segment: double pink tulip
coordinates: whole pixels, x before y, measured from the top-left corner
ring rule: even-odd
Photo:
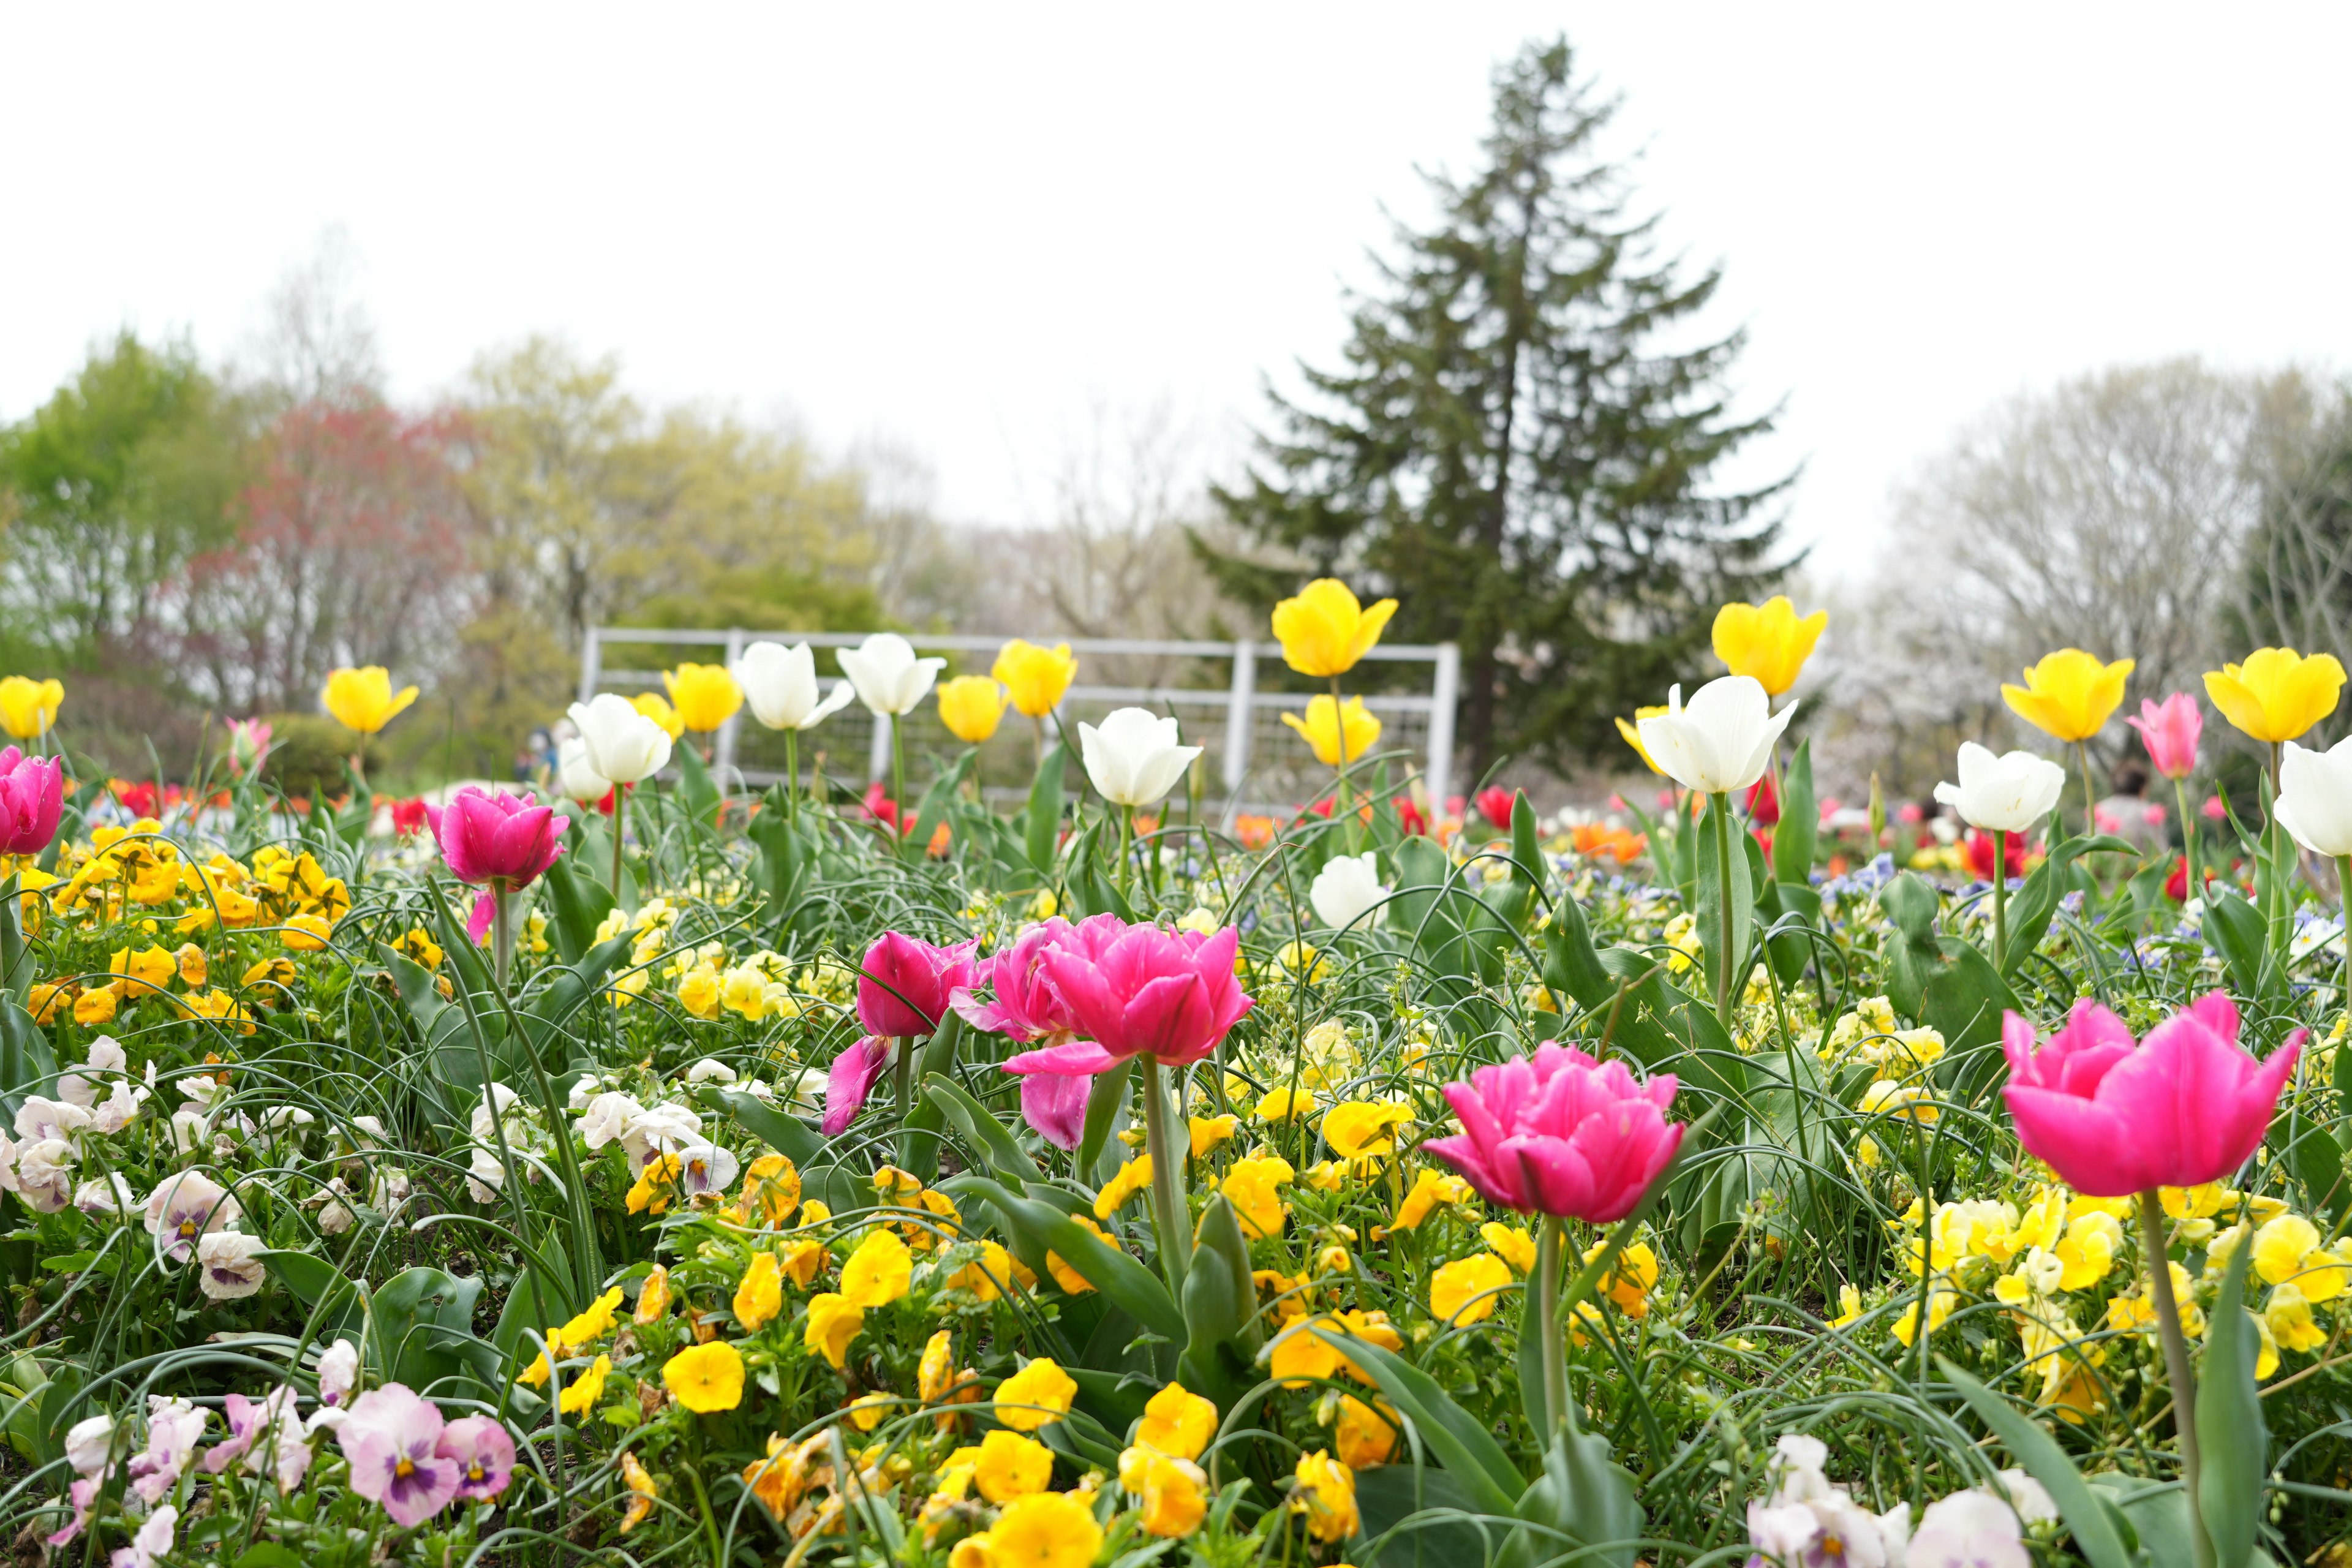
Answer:
[[[820,1125],[825,1136],[838,1135],[856,1120],[900,1041],[931,1035],[947,1014],[956,992],[974,984],[976,941],[952,945],[933,944],[894,931],[886,931],[864,954],[856,993],[856,1012],[868,1035],[842,1050],[829,1069],[826,1105]]]
[[[1012,944],[980,965],[973,985],[990,984],[992,997],[982,1000],[972,988],[955,992],[951,1005],[971,1027],[1024,1043],[1066,1044],[1080,1027],[1045,971],[1045,958],[1064,949],[1095,957],[1129,928],[1116,916],[1105,912],[1075,924],[1056,916],[1024,929]],[[1019,1098],[1024,1121],[1049,1144],[1066,1151],[1076,1151],[1081,1141],[1094,1074],[1036,1072],[1022,1076]]]
[[[2195,771],[2202,724],[2201,711],[2194,699],[2187,693],[2176,692],[2168,696],[2161,704],[2143,699],[2141,715],[2126,719],[2127,723],[2139,731],[2154,768],[2164,776],[2177,781],[2187,778]]]
[[[1453,1165],[1487,1201],[1519,1211],[1610,1224],[1630,1213],[1675,1154],[1685,1128],[1664,1119],[1677,1090],[1677,1079],[1666,1073],[1638,1082],[1620,1061],[1601,1063],[1580,1049],[1547,1041],[1529,1058],[1486,1067],[1444,1089],[1464,1129],[1461,1134],[1425,1142],[1421,1147]]]
[[[487,889],[477,900],[467,928],[470,938],[482,942],[492,923],[498,893],[523,889],[538,879],[562,851],[562,837],[571,819],[538,804],[530,793],[519,797],[503,791],[487,792],[470,784],[457,791],[444,808],[425,807],[425,814],[447,868],[460,879]]]
[[[1088,1075],[1140,1055],[1167,1066],[1185,1066],[1209,1056],[1254,1004],[1236,981],[1234,964],[1239,932],[1229,926],[1209,936],[1135,924],[1113,934],[1106,928],[1042,955],[1039,965],[1081,1039],[1024,1052],[1003,1064],[1006,1070],[1021,1074]]]
[[[38,855],[47,849],[56,837],[63,800],[61,760],[26,757],[14,745],[0,751],[0,853],[19,856]]]
[[[2004,1015],[2003,1047],[2012,1071],[2004,1093],[2021,1143],[2077,1191],[2096,1197],[2122,1197],[2160,1187],[2190,1187],[2224,1178],[2242,1166],[2260,1144],[2286,1079],[2293,1072],[2305,1031],[2296,1030],[2267,1061],[2259,1061],[2238,1044],[2240,1016],[2227,994],[2216,992],[2201,998],[2137,1041],[2116,1015],[2087,998],[2076,1002],[2065,1026],[2037,1053],[2033,1027],[2015,1013]]]

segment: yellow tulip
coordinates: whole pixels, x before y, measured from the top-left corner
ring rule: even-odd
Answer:
[[[1361,698],[1350,697],[1343,707],[1335,704],[1329,694],[1318,694],[1308,701],[1305,721],[1287,711],[1281,715],[1283,721],[1304,737],[1322,764],[1334,767],[1341,762],[1342,729],[1349,762],[1361,758],[1377,741],[1383,728],[1380,720],[1366,710]]]
[[[346,727],[366,736],[379,733],[390,721],[415,702],[418,689],[414,684],[394,693],[387,670],[382,666],[342,668],[331,672],[321,700],[331,715]]]
[[[632,705],[642,714],[652,720],[675,742],[682,736],[688,726],[684,717],[660,693],[644,692],[631,699]]]
[[[52,726],[65,694],[61,681],[53,679],[38,681],[14,675],[0,680],[0,726],[16,740],[36,740]]]
[[[1669,710],[1665,706],[1644,706],[1637,708],[1634,721],[1630,721],[1621,717],[1615,719],[1614,722],[1621,735],[1654,773],[1664,777],[1663,770],[1659,769],[1642,742],[1637,726],[1641,720],[1664,716]]]
[[[2207,695],[2232,725],[2257,742],[2273,744],[2298,738],[2336,710],[2347,675],[2343,665],[2331,654],[2303,657],[2292,648],[2259,648],[2241,664],[2225,664],[2222,669],[2204,674]],[[0,683],[0,704],[5,701],[5,683]],[[11,721],[11,733],[19,733]]]
[[[1066,642],[1049,648],[1015,638],[1003,645],[990,673],[1009,690],[1012,706],[1026,717],[1041,718],[1055,710],[1074,678],[1078,665]]]
[[[1826,610],[1799,618],[1790,599],[1780,595],[1759,605],[1738,602],[1722,605],[1713,625],[1713,649],[1733,674],[1757,679],[1769,695],[1778,696],[1791,689],[1828,621]]]
[[[663,675],[664,682],[684,728],[705,732],[716,731],[740,709],[745,696],[734,675],[723,666],[684,663]]]
[[[1298,596],[1280,602],[1272,614],[1272,627],[1291,669],[1312,677],[1328,678],[1349,672],[1376,643],[1397,606],[1392,597],[1364,607],[1344,583],[1327,577],[1309,583]]]
[[[991,738],[997,730],[1004,711],[1003,691],[994,678],[978,676],[961,676],[941,684],[938,689],[939,714],[949,731],[967,744],[979,745]]]
[[[2125,682],[2136,665],[2131,658],[2104,664],[2095,657],[2080,649],[2066,648],[2053,653],[2024,669],[2025,687],[2004,684],[2000,690],[2010,708],[2028,721],[2061,742],[2081,742],[2097,733],[2122,700]]]

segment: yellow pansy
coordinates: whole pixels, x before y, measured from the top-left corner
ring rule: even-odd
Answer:
[[[754,1256],[733,1297],[732,1309],[740,1327],[746,1332],[755,1331],[780,1313],[782,1301],[782,1280],[776,1257],[764,1249]]]
[[[1273,612],[1271,625],[1289,667],[1299,673],[1320,679],[1348,673],[1376,643],[1398,605],[1394,599],[1382,599],[1366,608],[1345,584],[1330,577],[1310,582],[1297,597],[1279,602]]]
[[[1392,1230],[1406,1231],[1415,1229],[1439,1206],[1468,1203],[1476,1194],[1465,1180],[1451,1173],[1426,1168],[1416,1174],[1413,1184],[1404,1197],[1390,1225]]]
[[[998,1429],[988,1432],[977,1447],[960,1449],[949,1459],[950,1468],[961,1456],[969,1455],[976,1488],[989,1501],[1001,1505],[1045,1490],[1051,1480],[1053,1451],[1033,1438],[1013,1431]]]
[[[1138,1445],[1122,1452],[1118,1464],[1119,1483],[1140,1500],[1136,1521],[1147,1533],[1167,1539],[1178,1539],[1190,1535],[1205,1518],[1208,1489],[1206,1475],[1190,1461]]]
[[[1431,1310],[1442,1323],[1465,1324],[1479,1321],[1492,1315],[1498,1300],[1497,1292],[1513,1282],[1514,1273],[1505,1262],[1492,1253],[1483,1252],[1444,1264],[1433,1272],[1431,1282]]]
[[[717,731],[740,709],[745,696],[734,675],[723,666],[685,662],[662,676],[676,711],[685,728],[706,732]]]
[[[2316,1322],[2309,1301],[2295,1286],[2290,1284],[2275,1287],[2263,1316],[2276,1343],[2288,1350],[2302,1353],[2316,1350],[2327,1342],[2328,1332]]]
[[[1296,1169],[1279,1156],[1270,1155],[1236,1160],[1218,1184],[1237,1215],[1245,1237],[1253,1240],[1281,1235],[1286,1222],[1286,1208],[1276,1189],[1296,1180]]]
[[[1003,1425],[1028,1433],[1056,1421],[1070,1409],[1078,1385],[1051,1358],[1034,1358],[1017,1373],[1000,1383],[993,1395],[995,1418]]]
[[[1864,1310],[1860,1290],[1851,1283],[1840,1287],[1840,1315],[1829,1321],[1829,1326],[1833,1329],[1844,1329],[1858,1321],[1863,1314]]]
[[[1188,1117],[1192,1157],[1197,1159],[1202,1158],[1235,1135],[1239,1125],[1239,1117],[1229,1113],[1212,1117]]]
[[[2105,663],[2081,649],[2067,648],[2051,654],[2024,669],[2025,687],[2005,684],[2000,688],[2005,700],[2018,715],[2059,741],[2069,742],[2085,740],[2098,733],[2122,700],[2125,683],[2137,663],[2129,658]]]
[[[1025,716],[1040,719],[1055,710],[1075,677],[1077,663],[1067,642],[1048,648],[1016,638],[1005,643],[995,658],[990,674],[1005,687],[1013,708]]]
[[[841,1276],[841,1295],[863,1310],[884,1307],[908,1294],[913,1260],[908,1246],[895,1232],[884,1228],[872,1231],[844,1264]]]
[[[1097,1195],[1092,1207],[1097,1217],[1107,1219],[1133,1196],[1149,1189],[1151,1184],[1151,1158],[1147,1152],[1126,1162]]]
[[[1323,1137],[1339,1156],[1351,1160],[1393,1152],[1395,1131],[1412,1122],[1412,1106],[1390,1102],[1348,1101],[1332,1106],[1324,1118],[1321,1128]]]
[[[1318,694],[1308,700],[1304,720],[1289,711],[1280,714],[1282,721],[1305,738],[1318,761],[1327,766],[1337,766],[1341,761],[1341,746],[1345,744],[1347,761],[1353,762],[1366,755],[1378,740],[1383,727],[1379,718],[1366,710],[1361,697],[1349,697],[1342,707],[1328,694]]]
[[[662,1367],[662,1382],[673,1398],[683,1407],[698,1414],[710,1414],[734,1409],[740,1404],[744,1381],[744,1362],[733,1345],[721,1340],[686,1348],[674,1355]]]
[[[1197,1460],[1216,1431],[1218,1413],[1215,1404],[1183,1388],[1180,1384],[1169,1383],[1151,1397],[1139,1424],[1134,1442],[1176,1458]]]
[[[1648,1293],[1655,1288],[1659,1276],[1659,1262],[1653,1249],[1644,1243],[1633,1242],[1622,1249],[1603,1284],[1604,1291],[1627,1317],[1638,1320],[1648,1315]],[[1597,1244],[1584,1254],[1584,1262],[1591,1263],[1599,1257],[1605,1244]]]
[[[2124,1240],[2122,1226],[2113,1215],[2091,1211],[2078,1215],[2069,1223],[2065,1236],[2052,1250],[2062,1265],[2061,1289],[2072,1291],[2086,1289],[2105,1279],[2112,1270]]]
[[[331,671],[320,699],[328,712],[345,727],[364,735],[376,734],[415,700],[418,689],[414,684],[394,693],[387,670],[379,665],[361,668],[342,668]]]
[[[1369,1405],[1350,1395],[1343,1394],[1339,1398],[1334,1439],[1339,1459],[1354,1470],[1385,1464],[1392,1454],[1398,1436],[1392,1411],[1385,1404]]]
[[[977,745],[989,740],[999,727],[1005,707],[1003,689],[994,679],[966,674],[941,683],[938,689],[938,706],[940,718],[950,732],[968,744]]]
[[[1360,1523],[1352,1470],[1346,1464],[1331,1458],[1327,1451],[1319,1450],[1301,1456],[1295,1468],[1291,1509],[1304,1516],[1310,1533],[1322,1542],[1333,1543],[1347,1540],[1357,1532]]]
[[[1480,1235],[1489,1247],[1521,1275],[1531,1273],[1537,1263],[1537,1245],[1533,1237],[1524,1227],[1513,1226],[1498,1222],[1486,1222],[1480,1226]]]
[[[1314,1109],[1315,1101],[1310,1092],[1294,1090],[1286,1086],[1271,1089],[1258,1100],[1253,1114],[1261,1121],[1276,1123],[1291,1120]]]
[[[803,1337],[804,1348],[822,1354],[836,1371],[843,1367],[848,1344],[862,1331],[864,1310],[838,1293],[826,1292],[811,1298]]]
[[[2207,694],[2229,722],[2252,739],[2271,745],[2299,738],[2336,709],[2347,670],[2332,654],[2319,654],[2306,658],[2289,647],[2265,647],[2250,654],[2242,664],[2225,664],[2222,669],[2203,675]]]
[[[948,1287],[969,1291],[983,1303],[998,1300],[1013,1278],[1013,1261],[1007,1250],[994,1240],[982,1241],[980,1257],[953,1272],[946,1280]]]
[[[1046,1258],[1048,1272],[1066,1292],[1076,1295],[1092,1291],[1097,1288],[1056,1254],[1049,1251]],[[1118,1243],[1092,1220],[1082,1215],[1071,1215],[1070,1218],[1106,1245],[1117,1249]]]
[[[1958,1305],[1958,1296],[1953,1290],[1929,1290],[1927,1302],[1927,1326],[1930,1334],[1943,1326]],[[1914,1344],[1917,1331],[1920,1311],[1916,1295],[1908,1298],[1903,1310],[1890,1326],[1892,1333],[1906,1349]]]
[[[612,1364],[609,1355],[599,1354],[590,1368],[576,1376],[564,1388],[559,1401],[559,1408],[564,1415],[576,1416],[587,1413],[601,1399]]]
[[[1826,610],[1800,618],[1790,598],[1778,595],[1760,605],[1734,602],[1721,606],[1712,627],[1712,644],[1716,655],[1734,675],[1755,678],[1772,697],[1786,693],[1794,684],[1827,624]]]
[[[1103,1536],[1088,1497],[1047,1491],[1021,1498],[1007,1505],[985,1537],[978,1558],[992,1568],[1087,1568],[1100,1551]],[[957,1553],[960,1560],[963,1547],[984,1537],[971,1536],[958,1543]],[[951,1560],[950,1568],[961,1568],[961,1561]]]

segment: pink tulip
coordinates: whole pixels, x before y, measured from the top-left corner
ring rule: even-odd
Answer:
[[[0,750],[0,853],[20,856],[37,855],[47,849],[56,836],[63,802],[61,760],[25,757],[15,745]]]
[[[1208,936],[1136,924],[1093,951],[1057,949],[1042,960],[1049,980],[1066,1004],[1083,1040],[1025,1052],[1004,1063],[1005,1071],[1082,1075],[1098,1072],[1124,1059],[1147,1055],[1168,1066],[1186,1066],[1209,1055],[1253,1005],[1234,975],[1239,932],[1230,926]]]
[[[518,797],[502,791],[491,793],[471,785],[459,789],[445,808],[425,810],[447,868],[463,881],[520,889],[538,879],[562,851],[562,837],[570,818],[556,814],[551,806],[538,805],[532,794]]]
[[[2209,820],[2218,822],[2225,821],[2229,815],[2228,808],[2221,796],[2217,795],[2209,797],[2200,808],[2200,814]]]
[[[2178,781],[2188,777],[2195,771],[2202,724],[2201,710],[2193,698],[2185,692],[2173,692],[2161,704],[2144,699],[2140,716],[2127,718],[2126,722],[2139,731],[2153,765],[2165,777]]]
[[[2012,1071],[2004,1094],[2022,1145],[2081,1194],[2119,1198],[2162,1186],[2189,1187],[2224,1178],[2245,1163],[2261,1142],[2284,1085],[2294,1068],[2305,1031],[2297,1029],[2266,1062],[2259,1062],[2238,1044],[2239,1016],[2227,994],[2215,991],[2158,1026],[2139,1044],[2116,1015],[2087,998],[2076,1002],[2065,1026],[2037,1054],[2033,1026],[2014,1013],[2004,1015],[2003,1047]]]
[[[1034,1073],[1021,1079],[1020,1101],[1024,1121],[1048,1143],[1067,1152],[1077,1149],[1082,1142],[1087,1106],[1094,1080],[1093,1076]]]
[[[1045,959],[1055,951],[1071,951],[1097,956],[1129,928],[1118,916],[1104,912],[1075,924],[1056,916],[1026,928],[1012,944],[977,966],[970,984],[954,992],[950,1003],[971,1027],[989,1033],[1001,1033],[1023,1044],[1076,1034],[1078,1026],[1045,973]],[[982,1001],[974,989],[984,983],[993,987],[992,1000]]]
[[[950,946],[933,945],[895,931],[887,931],[865,952],[856,994],[856,1008],[861,1023],[871,1035],[906,1037],[932,1035],[948,1011],[953,992],[976,984],[975,941]]]
[[[829,1068],[826,1103],[819,1126],[825,1137],[838,1136],[854,1122],[898,1045],[892,1037],[875,1035],[861,1038],[840,1052]]]
[[[1478,1068],[1467,1083],[1450,1084],[1444,1089],[1464,1129],[1461,1134],[1425,1142],[1422,1147],[1456,1168],[1485,1198],[1502,1206],[1597,1223],[1613,1222],[1630,1213],[1675,1156],[1685,1129],[1664,1116],[1677,1092],[1677,1079],[1670,1073],[1638,1082],[1621,1062],[1600,1063],[1580,1049],[1548,1041],[1532,1057]]]

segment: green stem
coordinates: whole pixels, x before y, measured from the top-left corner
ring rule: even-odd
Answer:
[[[1335,787],[1334,821],[1340,820],[1340,813],[1347,810],[1349,780],[1349,756],[1341,699],[1341,689],[1339,675],[1330,676],[1331,697],[1338,753],[1337,782]]]
[[[796,825],[799,790],[797,754],[797,730],[785,730],[784,736],[787,762],[787,791],[786,797],[788,820]]]
[[[1717,1016],[1727,1033],[1734,1029],[1731,1006],[1732,977],[1738,960],[1731,949],[1735,938],[1734,902],[1731,890],[1733,845],[1731,832],[1729,794],[1717,792],[1709,796],[1708,814],[1712,823],[1718,864],[1719,940],[1715,988]]]
[[[2007,830],[1994,829],[1993,836],[1996,850],[1991,889],[1992,958],[1996,973],[2006,973],[2006,942],[2005,911]]]
[[[2077,741],[2077,750],[2081,773],[2085,791],[2085,831],[2087,836],[2094,837],[2097,836],[2096,810],[2097,799],[2087,753],[2086,742]]]
[[[899,715],[890,715],[887,720],[891,732],[893,795],[898,819],[889,829],[895,837],[894,851],[902,858],[906,852],[906,835],[911,825],[905,796],[904,772],[903,723]]]
[[[2352,854],[2335,858],[2339,881],[2339,906],[2343,918],[2346,954],[2345,961],[2342,1001],[2346,1009],[2352,1009]]]
[[[1185,1219],[1187,1206],[1182,1188],[1184,1154],[1189,1149],[1189,1132],[1183,1145],[1178,1144],[1162,1081],[1162,1066],[1154,1056],[1141,1055],[1141,1092],[1144,1103],[1147,1151],[1152,1162],[1152,1194],[1162,1269],[1172,1300],[1181,1306],[1190,1237]]]
[[[512,921],[513,892],[504,879],[495,879],[489,884],[493,900],[493,919],[492,927],[494,968],[498,984],[503,991],[509,984],[515,937]]]
[[[1134,807],[1130,805],[1122,805],[1121,830],[1117,873],[1117,885],[1123,897],[1129,892],[1133,858],[1134,835]]]
[[[2200,1497],[2200,1458],[2195,1426],[2195,1382],[2177,1300],[2173,1292],[2167,1244],[2167,1226],[2158,1191],[2150,1188],[2139,1194],[2138,1207],[2142,1249],[2149,1275],[2151,1300],[2158,1319],[2164,1358],[2173,1394],[2172,1408],[2181,1462],[2182,1478],[2191,1522],[2191,1542],[2198,1568],[2213,1568],[2215,1554],[2202,1521]]]
[[[1550,1430],[1537,1435],[1545,1444],[1567,1415],[1568,1394],[1564,1328],[1560,1321],[1560,1290],[1565,1225],[1559,1217],[1547,1215],[1539,1229],[1536,1267],[1538,1331],[1540,1336],[1545,1398]]]
[[[2196,821],[2190,811],[2187,782],[2184,778],[2175,780],[2176,803],[2181,822],[2185,871],[2184,900],[2201,897],[2201,883],[2199,874]]]
[[[911,1152],[913,1135],[907,1126],[910,1107],[912,1061],[917,1046],[916,1037],[903,1037],[894,1041],[895,1058],[893,1071],[896,1104],[899,1133],[898,1163],[901,1169],[910,1168],[913,1163]]]

